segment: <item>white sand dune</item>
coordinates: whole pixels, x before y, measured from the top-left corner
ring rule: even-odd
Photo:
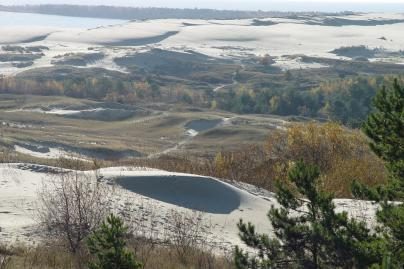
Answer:
[[[136,22],[132,22],[104,27],[101,27],[93,29],[81,29],[58,32],[51,34],[47,39],[51,41],[64,42],[69,42],[91,44],[112,44],[123,41],[141,39],[157,37],[165,34],[169,32],[175,32],[179,31],[182,25],[178,21],[162,20],[152,20],[154,21]]]
[[[37,108],[33,109],[22,109],[6,111],[8,113],[18,112],[35,113],[47,114],[63,116],[66,115],[74,115],[79,114],[83,112],[93,112],[104,111],[107,109],[103,108],[85,109],[81,110],[61,109],[56,109],[45,110],[40,108]]]
[[[259,20],[276,22],[278,24],[263,26],[253,26],[254,20],[189,20],[167,19],[113,23],[90,29],[84,27],[47,27],[42,25],[18,26],[6,25],[0,28],[0,44],[23,44],[28,41],[30,45],[46,45],[49,49],[42,58],[35,60],[32,66],[24,68],[13,67],[9,64],[1,64],[0,69],[0,74],[13,75],[32,68],[52,66],[53,57],[67,53],[87,53],[88,49],[96,47],[96,51],[101,51],[106,55],[104,59],[90,65],[92,67],[98,67],[125,72],[127,71],[115,63],[114,58],[148,50],[156,47],[164,49],[180,51],[191,50],[215,57],[232,58],[250,58],[256,55],[269,54],[274,57],[277,65],[283,69],[316,68],[325,67],[318,64],[309,64],[283,57],[285,55],[302,55],[322,57],[342,58],[329,52],[344,46],[367,46],[371,48],[381,48],[391,51],[397,51],[404,50],[404,37],[402,33],[404,23],[384,24],[373,26],[361,26],[357,25],[337,26],[311,25],[308,21],[320,24],[326,19],[340,19],[365,22],[377,20],[383,21],[395,19],[400,20],[404,19],[404,14],[384,14],[370,13],[345,16],[326,17],[322,16],[296,19],[284,18],[271,18]],[[404,62],[398,58],[395,62]]]
[[[155,38],[170,32],[178,32],[178,34],[157,42],[166,45],[184,46],[191,45],[225,45],[229,46],[234,45],[268,50],[274,55],[293,54],[317,51],[326,52],[341,46],[358,45],[367,45],[371,47],[383,47],[387,49],[403,49],[403,38],[400,34],[403,28],[404,23],[389,24],[374,26],[345,26],[341,27],[335,26],[310,25],[298,20],[289,20],[274,18],[267,19],[281,23],[268,26],[251,26],[252,20],[228,20],[218,21],[196,20],[177,20],[171,19],[143,21],[136,21],[88,29],[82,28],[61,28],[38,26],[33,26],[29,28],[21,26],[4,26],[0,31],[0,43],[17,43],[22,41],[49,34],[46,40],[52,42],[92,44],[105,44],[123,41],[150,38]],[[352,16],[341,16],[337,18],[363,21],[380,19],[403,19],[404,16],[397,14],[365,14]],[[383,36],[388,40],[378,39]]]
[[[385,25],[375,26],[352,26],[338,27],[284,23],[266,27],[258,26],[222,25],[209,25],[190,27],[185,28],[178,34],[169,38],[162,42],[163,45],[173,46],[180,44],[203,49],[203,47],[240,46],[254,49],[255,53],[268,53],[274,56],[301,54],[317,56],[337,57],[329,53],[331,50],[344,46],[356,46],[365,45],[372,48],[381,47],[391,50],[399,50],[404,49],[404,39],[400,33],[404,27],[404,24]],[[380,37],[384,37],[390,41],[381,40]]]
[[[35,204],[37,200],[36,193],[41,183],[42,173],[34,173],[27,171],[17,169],[17,165],[10,165],[2,164],[0,167],[0,225],[1,229],[0,234],[0,238],[2,238],[2,242],[16,242],[20,241],[29,243],[35,241],[35,237],[31,237],[32,233],[35,228],[36,223],[35,216]]]
[[[202,212],[204,217],[210,224],[210,231],[206,235],[218,244],[220,248],[229,250],[236,244],[241,244],[236,224],[241,219],[252,221],[257,227],[258,232],[271,233],[272,228],[266,216],[270,207],[277,204],[273,194],[247,184],[239,183],[230,184],[216,179],[202,176],[169,172],[153,169],[129,167],[113,167],[99,170],[99,173],[108,184],[114,194],[112,199],[115,210],[135,218],[144,216],[140,212],[152,209],[144,207],[144,200],[153,205],[153,210],[159,224],[158,228],[162,229],[173,210],[185,214],[190,214],[195,211]],[[35,221],[35,207],[37,203],[37,192],[41,186],[52,178],[52,174],[46,172],[53,168],[38,165],[20,164],[0,164],[0,236],[7,242],[21,241],[31,243],[40,240]],[[369,222],[374,222],[374,213],[375,207],[366,202],[347,200],[335,200],[339,211],[344,210]],[[126,211],[128,205],[136,210]]]
[[[36,40],[42,40],[46,38],[51,33],[62,30],[61,29],[52,27],[34,26],[35,27],[17,26],[2,26],[0,29],[0,44],[6,44],[21,43],[28,42]]]
[[[115,188],[122,190],[116,193],[114,200],[117,210],[124,203],[132,202],[134,206],[145,199],[153,201],[154,207],[158,216],[163,220],[173,210],[190,213],[196,210],[203,212],[212,225],[212,236],[229,245],[241,243],[238,238],[236,225],[240,218],[254,220],[262,231],[269,230],[270,226],[266,218],[266,212],[275,201],[262,198],[223,182],[213,179],[199,176],[168,172],[144,168],[136,168],[119,167],[115,168],[101,169],[100,173],[104,178],[116,181],[119,184]],[[45,166],[22,164],[0,164],[0,225],[1,229],[0,236],[7,242],[21,241],[26,242],[32,242],[39,239],[39,235],[33,235],[36,229],[35,214],[35,207],[37,203],[37,193],[40,187],[54,176],[45,172],[50,168]]]
[[[157,170],[146,171],[138,170],[132,171],[117,170],[114,168],[111,169],[101,170],[101,174],[108,178],[115,178],[117,182],[128,196],[123,200],[133,199],[134,204],[138,204],[140,200],[145,198],[150,199],[156,204],[159,211],[159,215],[164,219],[173,210],[181,212],[185,214],[190,214],[194,211],[202,212],[211,225],[212,230],[210,235],[205,235],[213,238],[228,248],[241,243],[238,235],[237,224],[240,219],[253,220],[257,227],[257,230],[263,232],[271,232],[271,227],[266,215],[271,206],[277,204],[275,200],[271,197],[262,197],[224,182],[212,178],[194,175],[168,172]]]
[[[22,146],[16,145],[14,145],[14,148],[15,152],[21,153],[27,155],[38,158],[51,159],[67,158],[68,159],[79,160],[87,162],[90,162],[90,158],[88,159],[83,158],[83,156],[78,156],[80,155],[70,152],[66,151],[60,148],[56,148],[50,147],[45,151],[36,151]]]

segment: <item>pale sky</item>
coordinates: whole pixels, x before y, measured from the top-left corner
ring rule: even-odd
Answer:
[[[159,7],[190,8],[204,8],[227,9],[250,10],[270,10],[293,11],[342,11],[346,10],[359,11],[387,11],[404,12],[404,0],[389,0],[385,1],[377,0],[288,0],[213,0],[0,0],[0,4],[8,5],[35,4],[51,3],[56,4],[61,4],[65,3],[70,4],[93,5],[113,5],[120,6]]]

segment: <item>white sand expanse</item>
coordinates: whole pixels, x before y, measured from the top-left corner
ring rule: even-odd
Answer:
[[[51,27],[37,26],[30,27],[24,26],[2,26],[0,29],[0,44],[6,44],[23,43],[27,40],[30,40],[41,37],[46,36],[53,32],[57,31],[61,29]]]
[[[195,175],[168,172],[154,169],[127,167],[117,167],[99,170],[100,174],[103,178],[102,182],[111,188],[113,208],[131,219],[141,216],[150,216],[151,210],[156,218],[152,220],[155,229],[162,229],[166,224],[168,217],[174,211],[183,214],[195,214],[192,212],[201,212],[204,222],[209,224],[206,230],[206,237],[216,244],[219,249],[230,250],[235,244],[241,244],[236,225],[240,218],[254,223],[257,227],[257,231],[271,233],[271,227],[266,215],[271,206],[277,204],[273,194],[247,184],[234,182],[230,183],[211,178]],[[0,237],[3,242],[14,243],[19,242],[36,244],[40,239],[35,214],[38,199],[37,195],[39,188],[51,180],[53,175],[49,172],[50,167],[26,164],[0,164]],[[370,223],[374,222],[375,207],[367,202],[347,200],[335,200],[339,210],[345,210],[354,216],[364,219]]]
[[[22,146],[16,145],[14,145],[14,148],[15,152],[21,153],[27,155],[38,158],[50,159],[69,158],[67,159],[79,160],[87,162],[90,162],[90,158],[88,159],[83,158],[83,156],[79,156],[77,153],[75,154],[71,152],[66,151],[60,148],[56,148],[50,147],[47,148],[48,150],[44,152],[36,151],[27,148]]]
[[[243,58],[268,54],[275,57],[276,64],[284,69],[318,68],[323,66],[316,64],[303,64],[299,60],[284,58],[284,55],[303,55],[320,57],[341,58],[329,52],[335,49],[345,46],[366,46],[370,48],[382,48],[389,51],[397,51],[404,50],[404,36],[402,32],[404,28],[404,23],[384,24],[373,26],[361,26],[357,25],[337,26],[311,25],[312,21],[321,23],[325,19],[341,19],[364,22],[379,20],[404,19],[404,14],[375,14],[370,13],[345,16],[291,19],[279,18],[271,18],[260,20],[276,22],[274,25],[254,26],[254,20],[185,20],[171,19],[114,23],[90,29],[77,27],[72,28],[57,26],[46,27],[42,25],[13,26],[7,25],[0,27],[0,45],[8,44],[23,45],[44,45],[50,49],[44,52],[44,57],[34,61],[34,65],[26,68],[20,68],[0,65],[0,74],[13,75],[30,68],[50,66],[53,57],[70,52],[75,53],[82,53],[93,51],[101,51],[107,56],[103,59],[90,65],[125,72],[125,70],[114,63],[114,58],[158,47],[164,49],[181,51],[192,50],[215,57],[234,58]]]
[[[65,109],[61,109],[53,108],[55,109],[45,110],[40,108],[36,108],[34,109],[26,109],[10,110],[5,112],[10,113],[19,112],[34,113],[47,114],[63,116],[66,115],[75,115],[79,114],[83,112],[95,112],[107,110],[104,108],[99,108],[89,109],[77,110]]]
[[[165,34],[168,32],[172,32],[179,31],[182,25],[179,22],[171,20],[152,20],[154,21],[129,22],[122,24],[83,30],[84,29],[56,32],[50,35],[47,39],[51,41],[62,42],[82,43],[89,44],[99,44],[99,45],[112,43],[127,40],[134,40],[144,38],[150,38]]]

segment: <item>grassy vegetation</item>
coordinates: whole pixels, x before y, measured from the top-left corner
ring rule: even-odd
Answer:
[[[31,62],[34,60],[41,58],[43,56],[40,54],[0,54],[0,62]]]
[[[242,116],[229,113],[203,111],[191,112],[183,107],[169,112],[153,111],[150,115],[131,118],[123,121],[110,122],[70,118],[56,115],[17,111],[0,113],[0,121],[7,124],[1,126],[2,148],[10,153],[4,159],[15,162],[20,161],[54,165],[56,161],[33,157],[20,153],[12,153],[14,144],[29,148],[38,146],[63,149],[84,157],[104,160],[102,166],[130,165],[154,167],[172,171],[194,173],[250,183],[273,191],[275,179],[285,179],[290,164],[301,158],[308,158],[307,162],[319,165],[323,175],[322,182],[325,190],[332,191],[339,197],[350,197],[350,183],[356,179],[371,186],[386,181],[386,176],[382,162],[375,157],[368,148],[366,139],[357,131],[347,129],[337,125],[297,124],[283,123],[284,118],[266,117],[255,115]],[[56,107],[60,106],[84,108],[89,105],[96,107],[104,103],[60,97],[39,98],[35,96],[26,96],[26,100],[20,100],[20,96],[2,95],[1,108],[5,111],[21,108],[28,104],[30,108],[40,106],[47,102],[48,107]],[[195,137],[191,137],[185,133],[190,123],[200,119],[213,120],[222,123],[209,129],[203,130]],[[125,152],[140,152],[140,158],[125,156]],[[323,159],[320,165],[316,159],[311,159],[310,155]],[[173,157],[159,156],[160,151]],[[147,156],[153,156],[157,159],[148,159]]]
[[[63,97],[47,97],[11,95],[0,95],[0,131],[2,135],[2,145],[10,149],[16,144],[22,146],[31,144],[44,147],[63,148],[68,151],[92,157],[110,160],[125,159],[120,153],[128,151],[139,152],[141,156],[155,154],[174,147],[184,141],[189,141],[180,147],[173,154],[187,151],[191,155],[198,156],[202,155],[214,156],[219,147],[225,149],[235,149],[244,144],[258,143],[263,141],[272,127],[272,119],[253,116],[244,119],[234,114],[222,112],[214,112],[188,109],[183,106],[169,107],[169,112],[150,109],[143,110],[138,107],[127,106]],[[20,109],[41,109],[48,111],[54,108],[79,109],[99,108],[110,107],[126,110],[133,109],[146,112],[138,113],[126,119],[118,121],[105,121],[104,116],[98,120],[77,116],[60,116],[29,111],[21,111]],[[205,119],[216,120],[221,122],[224,118],[231,118],[230,125],[220,125],[210,130],[203,131],[197,136],[191,139],[186,133],[187,124],[194,120]],[[248,138],[252,135],[254,140]]]
[[[38,46],[21,46],[10,45],[6,45],[1,47],[1,49],[4,51],[10,52],[27,53],[37,53],[42,52],[49,49],[48,47],[40,45]]]
[[[46,244],[32,247],[24,246],[17,246],[12,248],[3,246],[0,247],[0,257],[6,257],[7,261],[1,269],[62,269],[85,268],[85,264],[89,261],[89,256],[86,252],[79,255],[73,255],[69,253],[63,248],[59,247],[57,242],[49,242]],[[230,257],[229,258],[216,256],[211,253],[193,249],[185,260],[178,254],[173,246],[161,246],[157,247],[153,246],[151,251],[150,246],[147,242],[135,242],[130,240],[128,246],[135,254],[144,265],[143,269],[207,269],[211,268],[230,269],[235,268]]]
[[[52,64],[57,65],[62,65],[81,66],[87,66],[87,65],[103,59],[106,56],[102,53],[67,53],[67,54],[54,57]]]
[[[391,84],[392,77],[403,77],[403,70],[399,64],[354,60],[350,61],[303,56],[287,56],[306,64],[314,63],[326,66],[322,68],[308,69],[297,69],[286,71],[274,66],[270,56],[254,57],[237,61],[214,58],[193,51],[179,52],[154,49],[147,52],[130,55],[114,59],[116,63],[130,73],[125,73],[97,68],[76,68],[64,64],[77,65],[84,65],[103,56],[102,53],[78,54],[66,55],[56,61],[63,66],[33,69],[21,73],[16,77],[0,77],[0,93],[4,93],[64,96],[133,105],[153,105],[164,104],[169,106],[186,105],[201,109],[223,110],[235,113],[248,114],[268,114],[286,116],[300,116],[338,121],[346,125],[358,127],[370,111],[370,101],[380,87],[385,84]],[[377,52],[360,47],[340,48],[334,52],[353,56]],[[390,57],[387,52],[376,51]]]
[[[322,190],[334,193],[337,198],[352,198],[351,185],[355,180],[369,186],[374,186],[385,183],[388,177],[383,162],[373,154],[368,146],[368,141],[360,132],[347,129],[336,124],[326,124],[306,123],[304,124],[291,124],[287,130],[271,132],[267,137],[266,143],[258,144],[252,143],[248,146],[240,146],[236,149],[218,151],[216,157],[195,158],[188,155],[184,156],[163,156],[159,159],[133,160],[123,163],[138,166],[152,167],[172,171],[198,174],[230,180],[245,182],[274,192],[277,181],[287,181],[287,172],[293,164],[300,160],[318,166],[322,174],[320,181]]]

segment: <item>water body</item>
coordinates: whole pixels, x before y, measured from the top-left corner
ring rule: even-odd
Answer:
[[[6,12],[0,11],[0,27],[11,26],[27,26],[31,27],[36,26],[50,27],[71,28],[85,28],[87,29],[105,26],[119,24],[126,22],[125,20],[106,19],[88,18],[69,17],[65,16],[49,15],[38,14],[24,13]]]

